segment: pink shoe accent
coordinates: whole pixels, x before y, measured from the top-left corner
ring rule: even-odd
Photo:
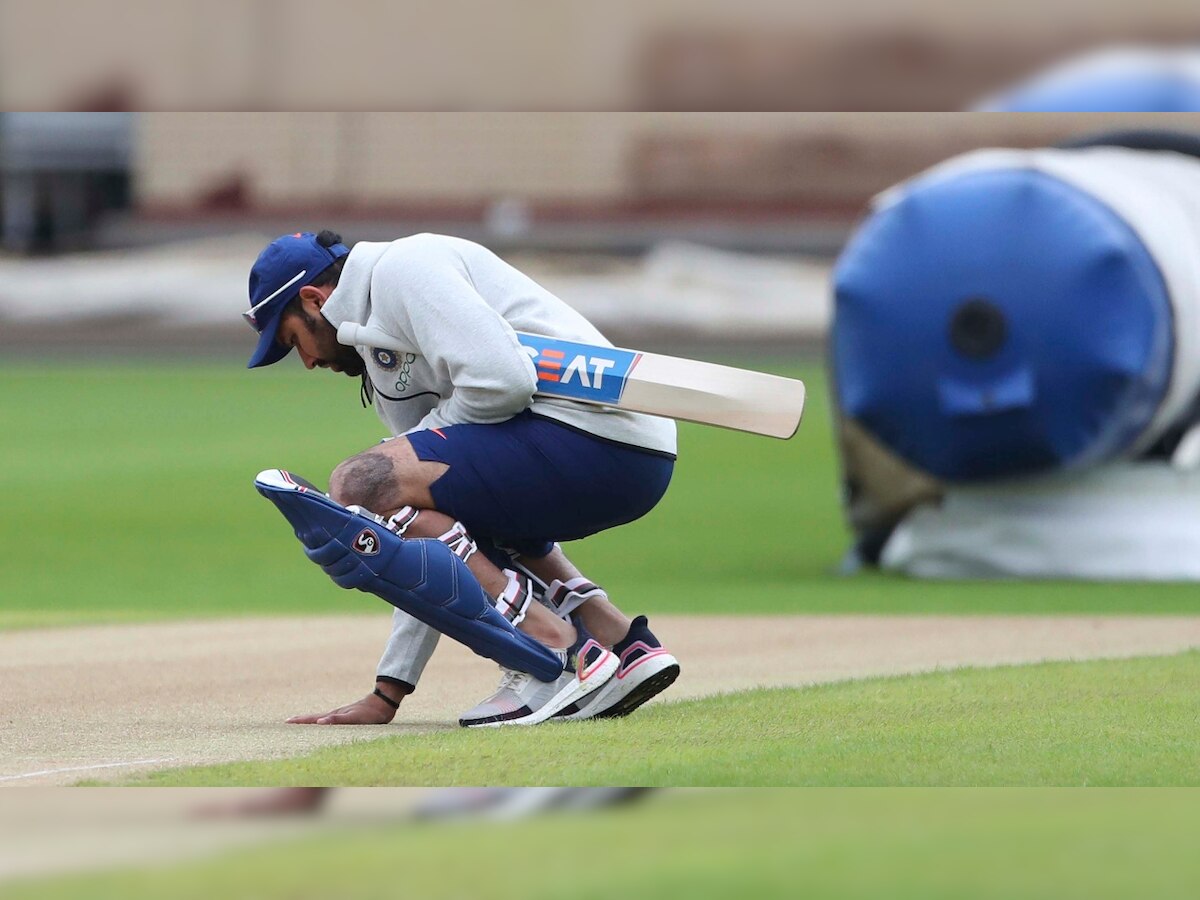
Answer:
[[[667,649],[660,647],[656,648],[648,645],[643,642],[639,641],[629,647],[621,654],[618,671],[615,677],[621,679],[638,667],[643,662],[660,655],[668,654]],[[646,651],[644,655],[630,665],[628,669],[625,668],[625,660],[631,653],[638,649]]]
[[[579,675],[579,680],[582,682],[588,680],[597,669],[603,665],[611,655],[611,651],[599,644],[594,639],[589,639],[583,646],[577,654],[577,658],[585,657],[588,650],[593,645],[603,650],[603,652],[590,667],[585,668]]]

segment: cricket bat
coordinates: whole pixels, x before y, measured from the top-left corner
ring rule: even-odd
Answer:
[[[565,399],[588,404],[617,408],[785,439],[792,437],[799,427],[805,400],[805,385],[799,380],[711,363],[637,351],[580,343],[518,332],[518,340],[533,361],[538,379],[537,396]],[[415,352],[381,331],[346,321],[338,329],[338,342],[348,346],[365,346],[399,352]]]

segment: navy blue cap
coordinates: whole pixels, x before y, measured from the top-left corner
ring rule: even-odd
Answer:
[[[291,348],[276,344],[275,339],[283,310],[304,286],[308,285],[337,260],[347,255],[350,249],[339,243],[327,248],[319,244],[314,232],[299,232],[278,237],[262,251],[252,268],[249,279],[249,310],[242,315],[260,336],[257,346],[248,364],[248,369],[275,363],[287,355]]]

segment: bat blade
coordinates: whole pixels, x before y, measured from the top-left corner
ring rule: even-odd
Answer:
[[[537,396],[560,398],[594,405],[607,406],[785,439],[797,433],[805,404],[805,385],[799,380],[701,361],[611,347],[587,344],[518,332],[517,339],[532,361],[538,378]],[[338,329],[339,342],[348,346],[366,346],[414,353],[382,331],[344,322]]]
[[[805,401],[805,386],[798,380],[706,362],[618,348],[590,345],[518,332],[518,339],[533,361],[538,375],[538,394],[728,428],[785,439],[794,435],[799,425]]]
[[[723,427],[783,439],[791,438],[799,428],[806,397],[805,385],[800,380],[699,361],[646,353],[631,373],[620,407],[693,422]]]

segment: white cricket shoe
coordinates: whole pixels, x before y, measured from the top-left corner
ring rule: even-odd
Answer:
[[[666,650],[650,630],[645,616],[638,616],[633,622],[628,636],[617,645],[620,649],[618,669],[612,678],[598,690],[566,705],[556,714],[554,718],[573,720],[613,718],[626,716],[669,687],[678,677],[681,670],[677,659]]]
[[[620,663],[616,655],[589,637],[580,646],[558,652],[564,661],[564,672],[554,682],[542,682],[527,673],[506,669],[496,692],[458,719],[462,727],[492,727],[512,725],[534,725],[549,719],[565,707],[582,699],[599,689],[612,678]]]

